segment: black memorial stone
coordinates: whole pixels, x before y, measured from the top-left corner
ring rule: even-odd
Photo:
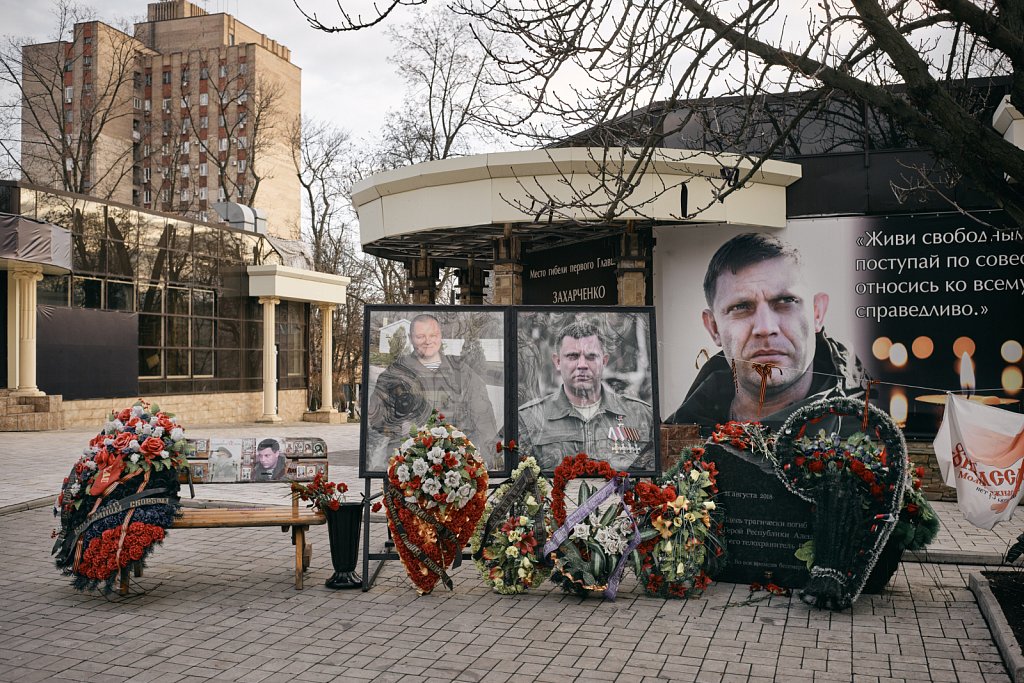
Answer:
[[[809,577],[805,563],[793,555],[801,545],[812,538],[810,504],[788,491],[774,474],[769,463],[745,450],[722,444],[707,444],[705,459],[715,462],[718,472],[719,503],[724,509],[724,535],[727,553],[725,567],[715,578],[720,581],[745,584],[772,582],[782,587],[803,588]]]

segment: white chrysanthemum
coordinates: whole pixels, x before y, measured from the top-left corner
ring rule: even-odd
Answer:
[[[519,556],[519,549],[515,546],[509,546],[506,548],[505,555],[508,557],[513,558]]]
[[[456,439],[464,438],[466,435],[465,433],[455,428],[450,434],[451,438]]]
[[[129,444],[129,449],[133,451],[139,451],[140,449],[140,443],[137,439],[133,439]]]
[[[460,473],[457,471],[452,470],[445,473],[444,478],[444,482],[447,487],[452,488],[458,487],[462,481]]]
[[[144,436],[148,436],[152,434],[154,428],[150,424],[146,423],[141,423],[141,434]]]
[[[114,431],[113,422],[109,421],[104,423],[102,431],[104,433],[110,433]]]
[[[401,445],[400,450],[405,451],[411,447],[415,444],[415,439],[411,438],[406,439]]]
[[[131,412],[133,416],[138,417],[144,414],[144,409],[141,405],[137,405],[132,407]]]
[[[120,420],[116,419],[111,422],[112,428],[117,431],[123,430],[124,424]]]
[[[440,464],[444,457],[445,451],[439,447],[435,446],[427,452],[427,457],[432,463],[436,464]]]
[[[468,501],[468,500],[472,495],[473,489],[467,484],[463,484],[459,489],[458,493],[460,497]]]
[[[411,477],[411,473],[409,468],[407,464],[400,464],[396,469],[396,475],[399,481],[404,483],[409,481]]]
[[[439,438],[447,438],[449,435],[448,429],[442,426],[440,427],[434,427],[430,429],[430,433],[432,437]]]
[[[177,441],[181,440],[184,436],[184,430],[180,427],[175,426],[171,431],[170,437],[173,441]]]
[[[422,476],[426,473],[428,469],[428,465],[426,461],[421,459],[418,459],[413,462],[412,469],[413,473],[418,476]]]
[[[83,450],[83,455],[87,457],[92,455],[93,454],[92,449],[93,448],[86,446]]]
[[[93,460],[86,461],[85,466],[88,469],[92,470],[96,470],[98,466],[94,460]]]
[[[75,482],[71,485],[70,490],[72,496],[77,496],[77,495],[81,489],[81,485],[77,482]]]
[[[115,439],[108,437],[106,438],[105,438],[103,442],[105,446],[109,446],[113,445]]]
[[[583,540],[589,539],[591,528],[589,524],[581,523],[574,526],[571,538],[575,538]]]
[[[432,496],[440,492],[441,488],[441,483],[436,479],[431,477],[424,480],[422,484],[422,490],[428,495]]]
[[[139,453],[133,453],[130,458],[130,460],[133,464],[138,462],[140,458],[140,457]]]
[[[156,426],[153,430],[153,436],[159,438],[163,436],[164,432],[164,428],[160,426]]]

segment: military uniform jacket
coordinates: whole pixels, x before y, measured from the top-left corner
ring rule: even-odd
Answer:
[[[618,394],[603,384],[601,404],[597,413],[587,422],[572,404],[561,388],[549,395],[523,404],[518,410],[520,447],[523,452],[533,455],[544,470],[551,471],[560,464],[564,457],[583,452],[596,459],[606,461],[617,469],[632,468],[654,470],[653,409],[649,403],[633,397]]]
[[[433,408],[443,413],[447,421],[466,433],[478,448],[483,458],[494,452],[494,444],[498,436],[498,428],[483,378],[460,359],[444,355],[438,369],[431,369],[424,366],[410,354],[397,358],[379,377],[368,405],[368,423],[372,429],[388,437],[387,457],[408,437],[410,428],[424,424]]]

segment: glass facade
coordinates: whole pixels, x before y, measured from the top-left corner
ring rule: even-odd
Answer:
[[[262,235],[57,192],[8,183],[0,184],[0,211],[15,213],[64,227],[72,231],[72,275],[46,276],[37,288],[39,304],[134,312],[138,314],[138,370],[140,393],[149,394],[262,390],[262,307],[248,294],[247,265],[282,263],[279,255]],[[276,309],[276,339],[278,346],[278,384],[281,390],[307,387],[307,349],[308,303],[283,301]]]

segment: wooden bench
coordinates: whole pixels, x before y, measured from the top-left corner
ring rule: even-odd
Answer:
[[[309,566],[312,555],[312,544],[306,541],[306,532],[310,526],[325,524],[327,519],[319,512],[299,507],[298,497],[293,495],[291,506],[183,508],[180,517],[176,518],[171,528],[181,529],[249,527],[281,527],[282,532],[291,531],[292,542],[295,547],[295,589],[302,590],[304,573]],[[260,468],[255,464],[256,448],[264,439],[189,439],[191,447],[188,477],[183,476],[183,483],[264,483],[252,475]],[[310,481],[318,471],[327,477],[328,467],[325,441],[321,439],[295,439],[272,437],[282,445],[281,452],[287,461],[283,473],[284,479],[265,481],[269,485],[284,487],[289,480]],[[229,455],[238,459],[237,478],[232,482],[220,477],[214,482],[213,470],[216,465],[222,474],[226,469],[211,462],[211,455],[221,450],[226,448]],[[120,575],[119,593],[127,595],[129,583],[129,568],[125,568]],[[141,561],[130,566],[136,577],[142,576]]]

